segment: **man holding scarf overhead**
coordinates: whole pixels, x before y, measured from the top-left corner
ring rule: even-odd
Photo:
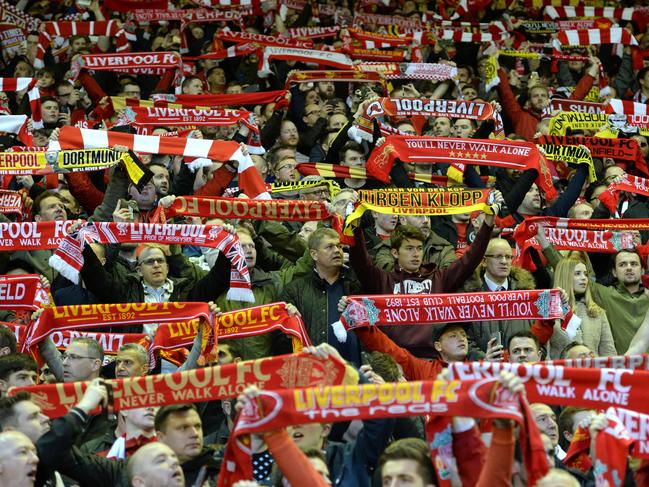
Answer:
[[[354,233],[355,244],[350,251],[350,264],[361,283],[363,292],[369,294],[411,294],[456,292],[481,262],[492,232],[495,218],[493,214],[487,214],[483,223],[473,243],[463,256],[445,269],[441,269],[433,264],[422,265],[424,237],[418,229],[410,226],[403,226],[392,234],[391,240],[392,254],[395,259],[394,271],[389,272],[377,267],[367,253],[365,239],[361,229],[357,228]],[[419,325],[408,327],[401,326],[392,330],[388,326],[383,329],[390,338],[416,356],[426,358],[434,358],[434,344],[432,340],[432,326]],[[499,190],[493,193],[495,201],[492,207],[497,214],[502,204],[503,198]]]

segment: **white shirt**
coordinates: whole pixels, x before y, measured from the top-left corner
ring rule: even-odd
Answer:
[[[496,291],[500,289],[501,287],[505,289],[503,290],[508,290],[508,279],[505,280],[503,284],[498,284],[496,283],[487,276],[487,274],[484,274],[484,280],[487,286],[490,291]]]

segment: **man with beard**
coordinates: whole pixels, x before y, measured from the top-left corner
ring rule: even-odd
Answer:
[[[162,164],[158,163],[152,163],[147,166],[153,173],[152,181],[155,188],[158,199],[168,195],[170,186],[170,179],[169,172],[166,167]]]

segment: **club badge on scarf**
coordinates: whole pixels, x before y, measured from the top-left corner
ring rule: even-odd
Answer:
[[[43,287],[39,276],[35,274],[19,274],[21,275],[0,276],[0,309],[13,310],[21,310],[34,311],[51,305],[50,292],[49,288]]]
[[[254,302],[254,297],[251,289],[249,272],[238,237],[217,225],[192,225],[100,222],[88,222],[74,234],[66,236],[49,261],[50,266],[75,283],[79,283],[79,274],[83,266],[83,249],[88,242],[105,243],[138,243],[187,244],[204,246],[218,249],[231,261],[230,288],[227,294],[227,298],[240,301]]]
[[[322,359],[306,354],[291,354],[248,361],[219,366],[200,368],[188,371],[105,381],[113,386],[115,411],[129,409],[235,398],[250,384],[255,384],[262,390],[290,389],[358,382],[358,375],[354,368],[347,368],[343,362],[332,358]],[[80,401],[89,382],[46,384],[27,387],[13,388],[9,391],[9,396],[24,390],[31,393],[34,400],[48,417],[53,418],[62,416]]]
[[[339,341],[346,342],[346,331],[354,328],[388,325],[401,325],[446,323],[484,320],[553,319],[562,319],[569,310],[562,304],[560,289],[543,290],[511,291],[455,294],[348,296],[348,304],[339,321],[331,325]]]
[[[369,190],[358,190],[358,199],[353,213],[346,218],[345,227],[345,235],[352,235],[359,222],[362,215],[369,210],[384,214],[409,215],[447,215],[465,213],[479,210],[493,215],[491,207],[494,201],[492,190],[455,188],[437,188],[431,189],[417,188],[399,189]]]

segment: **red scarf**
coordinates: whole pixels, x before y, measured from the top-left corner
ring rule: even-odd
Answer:
[[[82,69],[90,71],[108,71],[120,73],[152,75],[162,75],[173,69],[176,74],[174,80],[177,89],[179,88],[182,74],[182,60],[179,54],[175,52],[139,52],[135,53],[120,53],[98,54],[82,55],[77,59],[72,61],[71,68],[72,78],[76,79]]]
[[[539,138],[537,142],[540,144],[565,145],[583,145],[589,149],[592,157],[597,157],[602,158],[607,157],[619,160],[632,161],[637,169],[645,174],[649,175],[649,170],[636,140],[632,139],[609,138],[599,137],[565,136],[555,136],[547,135]]]
[[[67,235],[50,259],[49,264],[75,283],[79,283],[79,273],[83,265],[83,249],[88,242],[105,243],[148,243],[198,245],[219,249],[231,263],[230,287],[226,297],[237,301],[255,302],[251,289],[249,273],[238,237],[215,225],[192,225],[136,223],[89,222],[73,235]]]
[[[370,327],[386,325],[424,325],[486,320],[511,320],[562,319],[567,311],[562,305],[560,292],[557,288],[549,290],[539,290],[438,294],[423,294],[348,296],[349,302],[339,321],[331,325],[339,341],[346,342],[346,331],[361,327]]]
[[[533,484],[547,473],[548,467],[538,431],[528,419],[531,415],[524,399],[503,391],[495,381],[490,379],[478,381],[430,381],[307,388],[298,390],[262,391],[257,401],[240,412],[227,445],[218,486],[232,485],[240,480],[252,479],[251,451],[242,441],[241,436],[285,427],[296,424],[328,423],[335,419],[373,419],[426,415],[449,417],[456,415],[468,415],[481,418],[506,418],[516,420],[521,426],[521,431],[527,433],[527,437],[521,442],[530,483]],[[427,442],[432,443],[434,438],[429,437]],[[529,425],[531,429],[526,431],[525,425]]]
[[[226,29],[217,31],[217,38],[229,42],[243,43],[252,42],[262,46],[277,46],[298,48],[307,49],[313,49],[314,45],[312,41],[302,41],[288,37],[280,36],[271,36],[246,32],[237,32]]]
[[[550,200],[556,198],[557,194],[552,182],[551,176],[543,158],[534,144],[529,142],[446,138],[399,136],[392,136],[387,138],[384,144],[374,149],[366,164],[368,171],[380,180],[389,183],[389,174],[396,159],[409,163],[444,162],[455,164],[475,164],[502,167],[519,170],[536,169],[539,174],[536,182]]]
[[[51,305],[50,292],[49,288],[44,288],[41,283],[39,276],[34,274],[19,274],[21,275],[0,276],[0,309],[13,310],[26,310],[31,312]]]
[[[46,308],[35,323],[29,328],[23,347],[23,353],[35,350],[38,343],[54,332],[90,329],[97,328],[98,324],[102,326],[126,326],[135,324],[187,322],[193,320],[202,320],[210,326],[203,329],[208,329],[204,337],[200,363],[216,360],[216,338],[214,332],[213,317],[210,312],[207,303],[165,303],[137,303],[94,305],[83,305],[52,307]],[[189,337],[184,342],[176,344],[175,348],[191,346],[193,342],[193,337]]]
[[[603,368],[626,369],[637,369],[649,371],[649,354],[643,354],[639,355],[631,355],[607,357],[601,357],[578,359],[569,359],[548,361],[547,364],[558,365],[567,367],[588,368]]]
[[[608,408],[606,412],[608,423],[606,427],[596,435],[594,464],[589,456],[591,443],[591,438],[589,430],[581,426],[577,428],[564,461],[567,466],[586,472],[593,468],[597,485],[620,485],[626,474],[628,452],[635,442],[618,416],[616,408]]]
[[[363,72],[377,72],[387,79],[416,79],[436,81],[444,81],[450,79],[454,79],[457,75],[457,67],[446,64],[420,63],[401,63],[379,62],[366,62],[355,67]]]
[[[550,112],[561,111],[589,113],[606,113],[606,106],[600,103],[589,102],[578,100],[574,100],[554,98],[550,101]]]
[[[263,390],[290,389],[323,385],[341,384],[346,380],[348,372],[344,363],[332,358],[322,359],[306,354],[292,354],[241,362],[220,366],[201,368],[189,371],[113,380],[106,380],[113,387],[114,405],[115,411],[136,408],[235,398],[250,384],[256,384]],[[69,409],[79,402],[87,386],[87,382],[38,385],[11,389],[11,396],[22,390],[30,392],[34,400],[48,417],[53,418],[65,415]]]
[[[257,105],[277,102],[288,94],[288,90],[277,90],[275,91],[268,91],[251,93],[231,94],[174,95],[166,94],[151,95],[155,106],[167,106],[168,103],[174,103],[179,104],[185,107],[192,108],[197,106],[214,108],[219,107],[237,107],[247,105]],[[127,104],[137,106],[147,102],[142,102],[138,100],[134,100],[126,99]]]
[[[168,208],[159,208],[160,217],[161,221],[178,216],[218,217],[227,219],[234,218],[269,220],[308,221],[324,220],[331,217],[324,202],[317,201],[277,200],[260,201],[237,198],[211,197],[177,197],[173,204]]]
[[[497,376],[501,370],[507,370],[519,376],[526,387],[527,398],[532,403],[540,402],[549,405],[573,406],[597,409],[604,409],[612,405],[622,407],[643,413],[649,413],[649,403],[645,393],[649,372],[645,371],[622,369],[595,369],[571,368],[537,363],[453,362],[448,365],[451,378],[457,380],[471,380]]]
[[[17,191],[0,190],[0,213],[7,215],[16,215],[16,220],[21,222],[23,213],[28,217],[28,213],[23,205],[23,199],[21,193]]]
[[[329,27],[298,27],[288,28],[286,32],[290,37],[295,38],[305,38],[310,39],[331,37],[335,37],[340,30],[340,26],[333,26]]]
[[[285,86],[287,88],[296,83],[321,82],[327,82],[329,81],[336,82],[371,83],[375,84],[380,82],[383,86],[386,82],[377,73],[371,72],[361,72],[357,70],[321,70],[319,71],[292,71],[287,78]]]
[[[40,95],[40,91],[37,85],[37,78],[32,78],[22,77],[20,78],[0,78],[0,91],[7,92],[13,92],[26,90],[28,95],[32,117],[33,128],[38,129],[43,128],[41,105]]]
[[[265,334],[275,330],[279,330],[293,338],[293,352],[299,352],[305,345],[310,347],[311,343],[300,316],[289,316],[285,302],[278,302],[229,312],[220,314],[215,320],[216,338],[232,339]],[[173,350],[192,342],[198,331],[198,321],[192,322],[179,322],[158,328],[154,343],[154,349]]]
[[[177,155],[196,158],[193,163],[201,162],[196,166],[209,165],[213,161],[227,161],[234,160],[238,161],[238,174],[239,184],[250,198],[266,198],[264,183],[249,155],[244,155],[238,143],[233,141],[210,140],[173,137],[164,137],[141,135],[118,132],[76,128],[65,126],[60,129],[59,140],[50,143],[50,150],[89,148],[103,148],[123,145],[136,152]]]
[[[618,18],[624,20],[632,20],[634,15],[641,14],[643,10],[642,8],[626,8],[604,7],[576,6],[556,6],[548,5],[543,12],[545,16],[552,19],[561,18],[595,17],[614,18]]]
[[[630,193],[637,194],[645,196],[649,196],[649,180],[641,177],[625,174],[622,180],[616,183],[611,183],[605,191],[600,194],[599,199],[613,215],[616,213],[619,200],[619,192],[624,191]]]
[[[517,247],[516,265],[532,271],[536,269],[529,252],[534,248],[540,252],[540,246],[535,236],[537,232],[537,225],[542,224],[545,228],[544,232],[549,241],[559,250],[573,250],[615,253],[624,248],[634,248],[633,236],[622,231],[640,230],[649,228],[649,221],[645,219],[587,219],[583,220],[552,217],[530,217],[516,227],[514,235]],[[640,247],[640,251],[645,252],[644,247]]]

